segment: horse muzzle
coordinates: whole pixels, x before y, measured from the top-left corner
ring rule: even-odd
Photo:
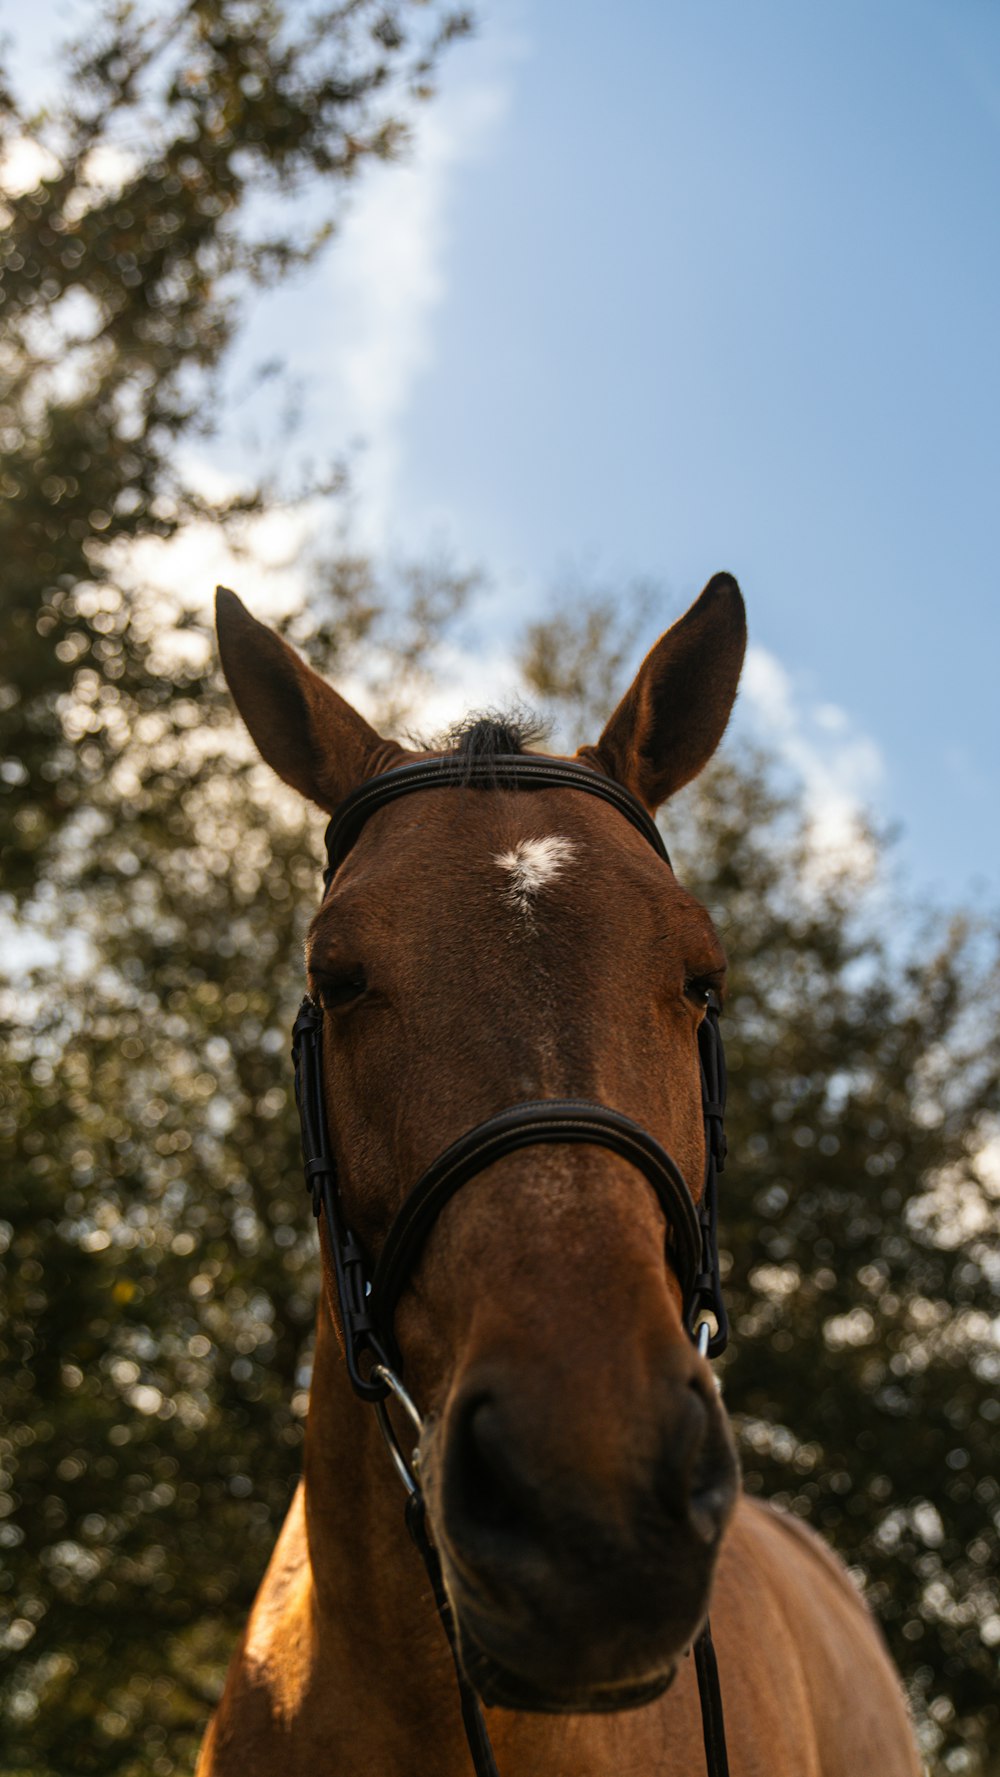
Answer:
[[[485,1701],[512,1708],[564,1712],[597,1712],[639,1707],[663,1692],[705,1618],[718,1548],[736,1500],[739,1472],[727,1423],[701,1360],[689,1349],[678,1348],[640,1456],[622,1428],[635,1426],[634,1402],[620,1424],[574,1444],[571,1412],[533,1425],[532,1396],[518,1389],[516,1377],[471,1375],[452,1401],[432,1470],[440,1475],[431,1513],[466,1673]],[[615,1434],[624,1442],[616,1461]]]

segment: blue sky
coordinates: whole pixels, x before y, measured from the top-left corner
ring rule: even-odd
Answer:
[[[279,348],[304,383],[304,442],[328,454],[364,440],[356,469],[358,527],[376,547],[409,552],[443,540],[490,571],[492,590],[479,613],[483,696],[516,621],[569,573],[606,584],[644,574],[663,582],[666,622],[719,566],[737,572],[747,597],[756,655],[745,710],[802,768],[818,799],[866,800],[903,829],[901,864],[919,892],[997,901],[1000,611],[1000,327],[1000,9],[990,0],[758,0],[752,8],[733,0],[623,0],[614,8],[564,0],[482,4],[476,41],[451,51],[439,98],[422,116],[410,165],[377,173],[361,186],[339,245],[311,278],[259,307],[235,373]],[[49,0],[19,34],[23,67],[37,73],[51,21],[80,19],[86,7]],[[250,599],[267,597],[266,574],[244,569],[238,582]],[[241,443],[234,433],[215,453],[220,471],[238,467]]]

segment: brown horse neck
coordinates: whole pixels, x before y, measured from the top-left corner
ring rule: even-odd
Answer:
[[[355,1717],[354,1733],[383,1732],[387,1721],[406,1721],[408,1733],[419,1738],[422,1721],[431,1724],[442,1772],[450,1771],[446,1748],[453,1739],[455,1770],[465,1773],[467,1761],[452,1661],[421,1558],[409,1537],[404,1519],[405,1493],[386,1450],[373,1407],[357,1398],[350,1385],[340,1345],[325,1301],[321,1299],[306,1440],[304,1471],[305,1512],[313,1591],[317,1661],[341,1710]]]

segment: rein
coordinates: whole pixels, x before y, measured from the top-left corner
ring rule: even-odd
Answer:
[[[400,1447],[385,1404],[393,1396],[419,1439],[423,1421],[398,1373],[402,1366],[393,1331],[395,1308],[439,1213],[458,1190],[501,1157],[529,1146],[574,1143],[604,1147],[629,1161],[652,1185],[667,1221],[666,1256],[681,1286],[685,1326],[702,1355],[715,1356],[727,1346],[728,1322],[721,1292],[717,1237],[717,1176],[724,1166],[726,1075],[717,997],[711,994],[698,1033],[706,1160],[703,1191],[697,1205],[675,1161],[652,1135],[619,1111],[581,1100],[521,1101],[474,1126],[436,1158],[415,1183],[393,1221],[374,1269],[343,1215],[324,1102],[322,1059],[322,1011],[307,996],[293,1025],[293,1058],[305,1173],[315,1216],[325,1218],[334,1268],[349,1379],[359,1398],[374,1404],[389,1452],[406,1491],[406,1524],[423,1559],[454,1662],[464,1724],[476,1777],[498,1777],[480,1701],[461,1668],[455,1627],[438,1556],[428,1532],[416,1449],[409,1460]],[[670,865],[666,846],[651,816],[625,788],[582,764],[513,754],[489,761],[445,758],[396,767],[366,783],[339,806],[328,825],[324,892],[372,813],[406,794],[428,788],[498,789],[574,788],[612,804]],[[715,1654],[707,1619],[694,1644],[708,1777],[729,1777],[722,1706]]]

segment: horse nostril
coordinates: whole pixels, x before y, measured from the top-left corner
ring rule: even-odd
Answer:
[[[685,1376],[686,1387],[671,1393],[661,1432],[662,1439],[658,1478],[658,1494],[676,1529],[687,1530],[708,1549],[719,1541],[732,1505],[735,1470],[733,1457],[719,1423],[719,1411],[713,1380],[701,1362]]]
[[[693,1532],[708,1548],[719,1540],[732,1507],[736,1488],[736,1462],[720,1422],[714,1380],[707,1372],[691,1376],[690,1385],[698,1400],[701,1422],[697,1438],[689,1452],[687,1478],[687,1518]]]
[[[731,1488],[716,1484],[704,1488],[692,1494],[688,1508],[688,1520],[695,1534],[708,1548],[718,1542],[731,1504]]]
[[[462,1531],[509,1529],[524,1517],[532,1493],[518,1473],[511,1458],[509,1435],[497,1399],[489,1393],[476,1393],[460,1404],[450,1426],[445,1469],[445,1506],[448,1522],[461,1539]]]
[[[708,1406],[712,1403],[716,1390],[715,1379],[704,1364],[699,1363],[698,1367],[693,1370],[688,1380],[688,1386],[697,1395],[704,1405]]]

